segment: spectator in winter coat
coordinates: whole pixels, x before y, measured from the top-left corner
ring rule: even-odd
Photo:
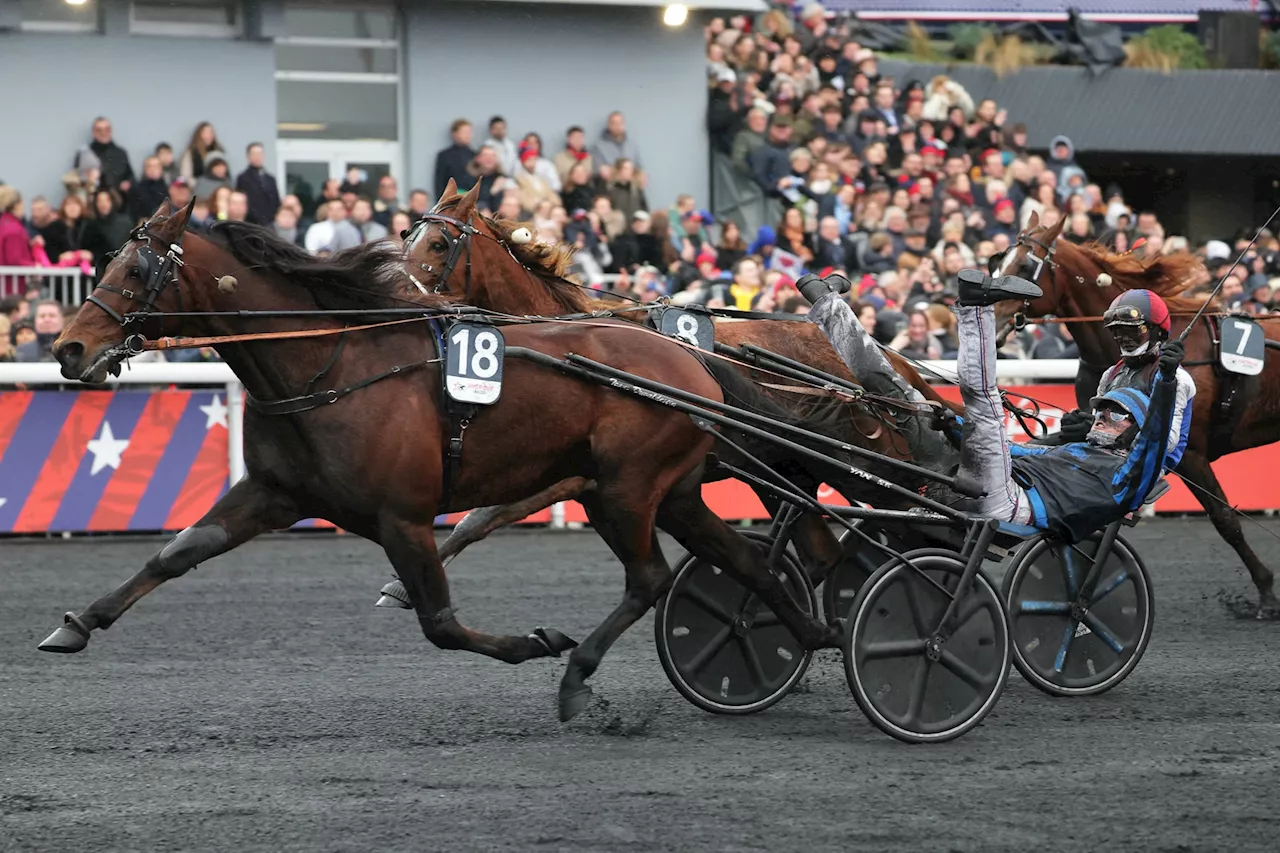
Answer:
[[[402,210],[398,197],[398,185],[395,178],[390,175],[384,175],[379,180],[377,195],[373,202],[374,220],[391,230],[391,220],[394,214]]]
[[[535,210],[542,201],[549,201],[553,207],[561,204],[561,198],[548,182],[538,173],[537,166],[540,154],[532,145],[522,144],[519,150],[519,163],[514,175],[519,192],[520,205],[526,210]]]
[[[519,148],[530,148],[536,155],[536,159],[529,171],[545,182],[554,192],[559,193],[562,188],[562,180],[553,162],[545,156],[543,143],[540,135],[535,132],[529,132],[522,138]]]
[[[93,139],[89,147],[101,163],[101,186],[117,190],[122,194],[127,193],[135,179],[126,151],[113,142],[112,127],[110,120],[103,117],[95,118],[92,128]]]
[[[1049,160],[1045,166],[1059,176],[1057,184],[1060,188],[1065,185],[1061,173],[1067,166],[1077,166],[1074,159],[1074,146],[1069,137],[1062,135],[1057,135],[1050,141]]]
[[[281,206],[277,211],[272,226],[272,230],[283,239],[298,246],[302,246],[304,241],[304,234],[298,227],[298,219],[296,213],[291,207]]]
[[[193,182],[203,176],[206,166],[205,161],[211,152],[225,153],[217,139],[213,125],[207,121],[197,124],[190,141],[183,153],[179,165],[179,174]]]
[[[93,199],[95,218],[86,226],[83,248],[91,253],[94,260],[96,277],[100,279],[109,261],[107,254],[121,248],[128,239],[136,223],[126,214],[121,211],[119,201],[115,193],[106,189],[99,189]]]
[[[744,174],[752,174],[749,158],[753,151],[766,144],[766,135],[768,128],[768,115],[758,107],[748,111],[744,127],[735,134],[730,155],[734,167]]]
[[[157,210],[168,195],[168,186],[163,177],[163,170],[159,159],[153,156],[145,159],[143,165],[143,177],[128,191],[126,206],[128,215],[136,221],[148,218]]]
[[[610,247],[616,269],[632,269],[642,264],[661,265],[663,261],[663,253],[658,241],[651,232],[651,217],[647,211],[640,210],[633,213],[629,229],[610,242]]]
[[[55,361],[51,348],[53,343],[62,332],[65,324],[62,306],[55,300],[45,300],[35,304],[33,321],[36,339],[18,346],[15,355],[15,360],[23,363],[51,362]]]
[[[766,194],[775,198],[781,198],[784,189],[792,183],[790,158],[792,131],[792,123],[788,116],[776,116],[769,129],[767,143],[759,147],[751,153],[748,160],[754,177],[757,183]],[[784,180],[788,182],[786,186],[781,185]]]
[[[350,213],[350,221],[359,231],[364,242],[373,242],[385,239],[388,235],[388,229],[375,221],[373,217],[373,210],[371,202],[365,198],[360,198],[354,204]]]
[[[340,200],[323,203],[320,213],[323,217],[307,230],[304,241],[305,248],[314,253],[325,252],[334,253],[360,245],[363,239],[359,231],[347,218],[347,210]]]
[[[643,165],[639,150],[634,141],[627,135],[624,115],[619,111],[614,111],[608,116],[605,128],[593,147],[591,152],[596,164],[597,170],[602,181],[607,182],[612,179],[612,166],[620,159],[628,159],[635,165],[636,169],[643,170]],[[642,171],[640,171],[640,181],[642,188],[646,181]]]
[[[820,269],[826,267],[851,272],[857,268],[856,254],[853,246],[841,235],[839,222],[833,215],[820,220],[815,240],[815,249],[812,267]]]
[[[35,262],[31,246],[31,240],[23,223],[24,210],[21,194],[12,187],[0,185],[0,266],[34,266]],[[22,293],[26,286],[25,278],[18,276],[0,276],[0,296],[6,296],[12,293]]]
[[[742,237],[740,229],[736,221],[730,219],[723,222],[721,229],[721,238],[719,243],[716,247],[716,266],[722,270],[730,269],[746,255],[747,246]]]
[[[644,190],[640,187],[633,162],[625,159],[616,162],[613,179],[608,186],[608,195],[614,209],[630,220],[636,211],[649,209]]]
[[[249,167],[237,177],[236,189],[243,193],[248,200],[248,214],[247,221],[263,226],[270,225],[280,204],[280,198],[276,179],[265,170],[265,155],[262,143],[254,142],[245,148]]]
[[[589,168],[586,163],[580,161],[573,166],[566,176],[561,195],[563,207],[571,214],[577,210],[586,210],[590,208],[596,193],[589,174]]]
[[[589,177],[595,171],[595,162],[586,148],[584,130],[578,126],[571,126],[566,133],[566,147],[554,156],[553,163],[562,183],[567,181],[571,169],[579,163],[584,163]]]
[[[195,181],[195,196],[203,198],[212,197],[219,187],[225,187],[230,188],[232,183],[228,164],[223,155],[217,152],[211,152],[205,159],[205,173]]]
[[[464,192],[475,186],[476,178],[467,170],[478,153],[471,148],[472,134],[472,125],[468,120],[459,118],[451,124],[451,145],[438,152],[435,163],[433,189],[437,198],[441,196],[449,179],[453,178],[459,191]]]
[[[489,126],[489,136],[482,144],[493,148],[498,157],[499,167],[504,175],[515,175],[519,165],[517,144],[508,135],[507,124],[504,118],[500,116],[495,116],[490,119]]]

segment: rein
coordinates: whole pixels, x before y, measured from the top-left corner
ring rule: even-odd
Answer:
[[[129,344],[130,351],[135,354],[146,351],[197,348],[222,344],[274,340],[315,338],[431,320],[433,315],[349,327],[271,332],[199,337],[163,337],[153,340],[143,340]],[[127,343],[132,342],[141,336],[130,336]]]

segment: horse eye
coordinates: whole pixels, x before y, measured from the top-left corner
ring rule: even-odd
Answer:
[[[411,233],[409,229],[405,229],[400,232],[399,236],[402,240],[406,239],[409,235]]]
[[[129,276],[132,278],[140,278],[140,272],[139,267],[135,266],[130,269]]]
[[[444,242],[440,241],[435,241],[430,245],[430,249],[435,252],[443,252],[447,250],[447,246]]]

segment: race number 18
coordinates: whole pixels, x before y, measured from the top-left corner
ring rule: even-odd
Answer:
[[[445,386],[450,398],[459,402],[488,405],[497,401],[501,393],[504,341],[500,331],[490,326],[468,323],[458,323],[450,329],[447,341],[446,354]]]

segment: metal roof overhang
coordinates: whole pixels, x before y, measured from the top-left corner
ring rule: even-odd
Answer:
[[[669,0],[488,0],[488,2],[497,2],[535,4],[637,7],[665,7],[674,4]],[[770,8],[765,0],[687,0],[683,3],[692,13],[701,10],[755,12],[766,12]],[[452,0],[452,2],[475,2],[475,0]]]

